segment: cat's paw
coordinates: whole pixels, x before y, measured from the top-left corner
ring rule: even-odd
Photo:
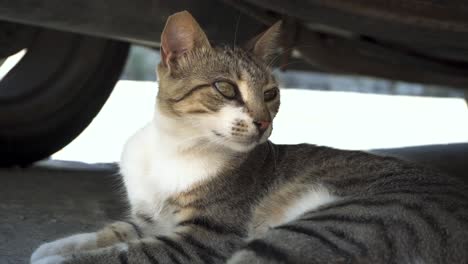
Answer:
[[[37,261],[31,261],[31,264],[63,264],[66,259],[65,257],[54,255],[56,256],[50,256],[42,258]]]
[[[76,252],[89,250],[97,248],[97,238],[95,233],[87,233],[85,234],[79,234],[68,237],[61,239],[48,243],[43,244],[32,253],[30,261],[33,264],[45,263],[61,263],[59,262],[52,262],[58,260],[62,255],[62,257]]]

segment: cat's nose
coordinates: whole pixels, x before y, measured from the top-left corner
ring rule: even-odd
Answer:
[[[253,122],[259,131],[260,135],[262,135],[267,129],[270,126],[271,122],[272,121],[267,121],[263,120],[265,121],[253,121]]]

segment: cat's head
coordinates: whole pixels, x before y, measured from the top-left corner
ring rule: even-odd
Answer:
[[[161,37],[161,62],[158,66],[159,89],[158,96],[158,110],[189,137],[196,139],[207,144],[217,144],[236,151],[248,151],[258,144],[266,141],[272,132],[272,122],[279,109],[280,102],[278,85],[267,64],[270,57],[275,50],[280,32],[281,22],[277,23],[251,41],[246,49],[227,47],[212,47],[205,34],[193,17],[184,10],[169,17]]]

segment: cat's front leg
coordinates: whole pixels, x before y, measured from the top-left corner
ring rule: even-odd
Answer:
[[[140,238],[142,235],[139,227],[132,222],[127,222],[119,221],[121,222],[116,222],[105,227],[99,232],[78,234],[67,237],[43,244],[33,252],[30,260],[32,264],[41,263],[59,263],[59,258],[76,253],[110,246],[115,244]]]
[[[230,234],[214,234],[211,236],[203,231],[204,234],[196,234],[197,232],[189,234],[185,233],[176,234],[169,236],[159,236],[149,237],[138,240],[125,243],[121,243],[108,247],[77,253],[63,257],[59,256],[53,256],[33,264],[108,264],[112,263],[151,264],[159,263],[172,264],[179,264],[183,263],[198,264],[208,263],[217,264],[225,263],[225,260],[243,243],[241,238]]]

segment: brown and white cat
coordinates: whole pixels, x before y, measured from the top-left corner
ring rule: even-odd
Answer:
[[[41,245],[32,255],[31,264],[58,263],[252,263],[468,263],[468,194],[461,183],[451,178],[390,158],[379,157],[359,152],[344,151],[310,145],[275,145],[267,140],[272,130],[272,121],[279,109],[280,99],[276,81],[266,63],[267,58],[273,53],[280,28],[279,22],[256,38],[247,50],[225,47],[212,47],[201,28],[188,12],[180,12],[170,17],[162,34],[161,62],[158,68],[159,88],[154,119],[129,140],[122,155],[121,170],[131,207],[132,219],[111,224],[96,233],[79,234]]]

